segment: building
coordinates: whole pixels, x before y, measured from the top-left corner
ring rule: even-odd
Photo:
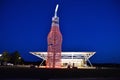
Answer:
[[[62,35],[59,28],[59,17],[57,17],[57,15],[58,5],[57,5],[55,10],[55,14],[53,18],[52,16],[52,22],[51,29],[49,33],[47,38],[48,44],[48,48],[47,52],[29,52],[32,54],[42,59],[43,59],[43,60],[40,65],[42,65],[43,62],[46,61],[46,68],[65,68],[69,67],[67,68],[76,67],[78,68],[83,67],[88,67],[87,62],[89,63],[92,68],[92,65],[89,59],[89,58],[93,56],[96,52],[61,52],[62,50]]]
[[[61,52],[61,68],[66,68],[70,66],[71,67],[75,67],[80,68],[85,67],[93,67],[89,59],[97,52]],[[42,65],[45,60],[46,62],[47,56],[47,52],[29,52],[32,54],[42,59],[43,60],[40,64],[40,67]],[[88,65],[87,63],[89,63],[89,66]]]

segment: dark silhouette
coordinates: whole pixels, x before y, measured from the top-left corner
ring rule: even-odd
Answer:
[[[19,53],[20,52],[16,51],[12,53],[11,56],[10,62],[14,64],[15,65],[22,64],[22,58]]]

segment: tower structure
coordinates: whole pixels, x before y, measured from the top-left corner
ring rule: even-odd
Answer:
[[[57,16],[58,4],[57,5],[55,11],[54,17],[52,17],[52,20],[51,29],[49,33],[47,38],[48,46],[47,54],[46,67],[49,68],[60,68],[61,66],[61,53],[62,39],[62,35],[59,28],[59,17]]]

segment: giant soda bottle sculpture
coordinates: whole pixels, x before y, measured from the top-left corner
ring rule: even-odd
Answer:
[[[62,37],[59,27],[59,17],[57,17],[58,3],[55,10],[54,18],[53,16],[52,18],[52,22],[51,29],[49,33],[47,38],[48,44],[47,56],[46,65],[47,68],[61,68],[61,51],[62,41]]]

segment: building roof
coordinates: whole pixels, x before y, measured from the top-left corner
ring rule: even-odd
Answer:
[[[82,58],[83,57],[87,59],[87,60],[95,54],[97,52],[61,52],[61,56],[63,57],[67,56],[65,57],[71,57]],[[47,54],[47,52],[29,52],[32,54],[42,59],[46,60]]]

